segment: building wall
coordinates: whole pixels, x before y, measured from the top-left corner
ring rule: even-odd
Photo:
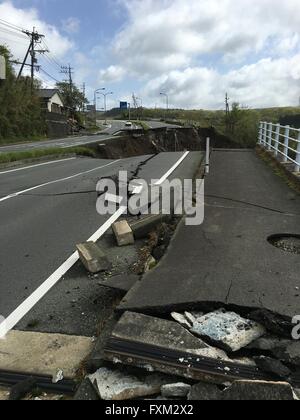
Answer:
[[[48,108],[48,112],[61,113],[64,106],[58,94],[55,94],[48,102],[47,106]]]

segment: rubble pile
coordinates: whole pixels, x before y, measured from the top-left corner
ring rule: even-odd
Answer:
[[[106,342],[103,354],[103,367],[94,372],[87,377],[99,399],[108,400],[155,399],[164,401],[181,400],[298,400],[300,396],[300,342],[270,335],[263,325],[242,317],[237,313],[221,309],[211,312],[172,312],[168,319],[129,312],[124,313],[114,327],[111,335]]]

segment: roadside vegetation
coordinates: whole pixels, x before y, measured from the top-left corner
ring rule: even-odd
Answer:
[[[24,140],[39,137],[43,137],[45,132],[45,124],[42,115],[40,101],[36,93],[40,85],[36,80],[32,91],[31,86],[31,80],[27,77],[21,77],[18,81],[11,64],[12,58],[9,50],[5,47],[0,45],[0,54],[6,58],[6,68],[7,80],[0,82],[0,142],[5,139],[9,139],[13,142],[21,138]]]
[[[193,110],[169,109],[166,119],[166,109],[143,109],[143,119],[146,121],[152,119],[163,120],[169,123],[175,123],[184,126],[193,126],[201,128],[214,127],[219,133],[228,137],[239,146],[246,147],[256,147],[258,131],[260,121],[265,121],[277,123],[287,117],[295,116],[299,116],[300,110],[298,107],[283,107],[260,109],[250,109],[242,107],[237,103],[233,103],[228,115],[222,110],[215,111],[201,110]],[[128,119],[128,113],[120,113],[120,110],[116,109],[107,113],[107,116],[118,119]]]
[[[56,157],[68,155],[72,154],[76,154],[78,156],[82,156],[95,157],[95,152],[91,149],[84,147],[76,147],[72,148],[69,148],[66,150],[59,148],[52,148],[40,150],[34,150],[30,151],[18,152],[0,153],[0,164],[6,164],[15,162],[19,161],[28,160],[46,157]]]

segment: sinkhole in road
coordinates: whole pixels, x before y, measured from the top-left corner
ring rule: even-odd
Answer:
[[[268,242],[275,247],[282,250],[282,251],[300,255],[300,235],[298,234],[275,234],[277,235],[273,235],[268,238]]]

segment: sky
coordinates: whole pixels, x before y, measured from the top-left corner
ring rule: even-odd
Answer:
[[[34,27],[45,36],[42,48],[48,48],[51,52],[38,57],[41,67],[48,75],[41,71],[36,75],[43,81],[45,87],[53,87],[56,80],[63,80],[66,75],[60,74],[60,65],[71,65],[74,70],[74,80],[80,88],[85,82],[88,99],[92,102],[96,88],[104,88],[115,93],[108,100],[108,107],[117,107],[120,101],[131,102],[132,93],[142,99],[145,107],[163,107],[165,99],[160,93],[168,93],[171,107],[191,109],[224,109],[225,92],[228,92],[231,102],[237,102],[250,108],[299,105],[300,89],[300,0],[94,0],[0,0],[0,19],[30,31]],[[28,37],[18,32],[8,30],[0,23],[0,44],[8,45],[16,59],[22,60],[28,47]],[[104,106],[101,97],[97,106]]]

